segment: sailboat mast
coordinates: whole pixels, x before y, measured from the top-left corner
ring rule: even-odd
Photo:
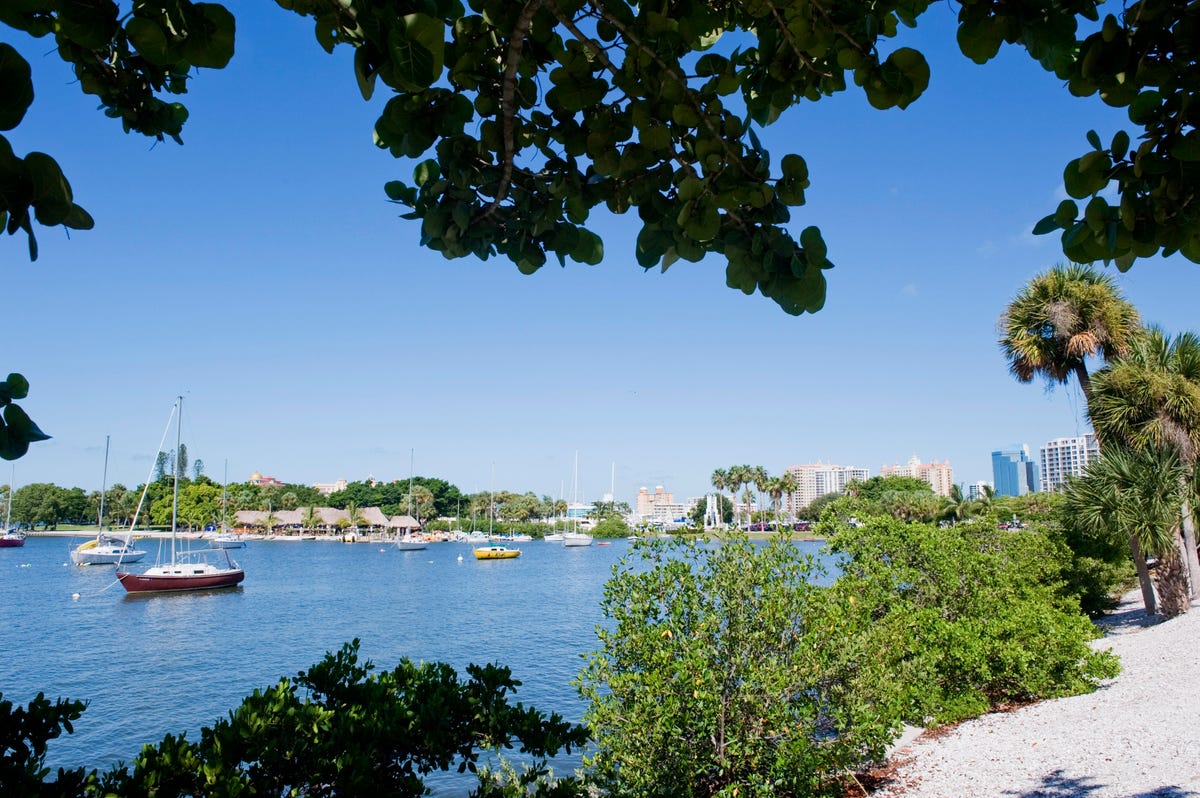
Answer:
[[[12,467],[6,510],[5,532],[9,531],[11,528],[11,506],[15,489],[15,462]]]
[[[227,532],[226,522],[227,498],[227,478],[228,462],[226,458],[224,462],[223,480],[222,491],[222,519],[221,531],[223,535]]]
[[[100,504],[98,520],[98,531],[103,531],[104,525],[103,521],[104,517],[105,501],[105,496],[107,485],[107,467],[109,452],[110,435],[106,435],[106,444],[102,483],[102,489],[100,493]]]
[[[177,420],[177,443],[175,450],[173,469],[174,475],[174,484],[171,529],[171,550],[172,564],[177,560],[176,544],[177,526],[177,516],[180,474],[178,473],[180,460],[179,456],[181,439],[182,413],[182,396],[177,396],[178,413]]]
[[[413,486],[414,462],[414,449],[410,447],[410,470],[409,493],[408,500],[409,512],[416,521],[416,509],[413,500]],[[411,532],[411,530],[406,531]]]

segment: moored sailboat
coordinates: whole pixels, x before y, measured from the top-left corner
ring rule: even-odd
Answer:
[[[172,511],[171,534],[171,559],[165,564],[158,564],[139,574],[130,572],[118,572],[116,576],[126,590],[131,593],[152,593],[200,590],[233,587],[244,581],[244,571],[224,549],[208,549],[184,552],[178,551],[177,536],[179,475],[176,467]],[[178,397],[172,416],[178,411],[176,452],[178,452],[181,433],[182,397]]]
[[[132,543],[132,528],[127,535],[118,535],[104,529],[105,503],[107,484],[107,468],[109,449],[109,436],[106,436],[106,443],[104,467],[98,519],[98,532],[96,537],[77,546],[69,552],[70,561],[76,565],[119,565],[123,563],[136,563],[145,557],[146,551],[135,548]]]
[[[22,531],[15,529],[11,526],[11,515],[12,499],[15,488],[15,464],[13,467],[13,477],[10,482],[6,507],[6,519],[3,534],[0,534],[0,548],[16,547],[20,547],[24,545],[26,538],[26,533]]]

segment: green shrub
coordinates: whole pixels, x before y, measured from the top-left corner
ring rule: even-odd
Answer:
[[[454,669],[443,663],[413,663],[404,659],[394,670],[374,673],[372,663],[359,664],[357,639],[294,678],[248,696],[227,718],[201,730],[199,743],[169,734],[157,745],[145,745],[130,769],[122,764],[100,776],[80,770],[59,771],[57,781],[46,782],[49,772],[43,765],[47,741],[70,729],[84,707],[78,702],[49,703],[39,695],[26,710],[0,700],[0,796],[29,796],[149,798],[263,796],[413,797],[425,794],[424,776],[453,768],[475,772],[481,751],[516,748],[534,759],[523,775],[482,779],[476,793],[491,798],[530,796],[561,798],[583,795],[578,780],[551,778],[544,762],[560,750],[585,745],[586,729],[521,705],[510,705],[507,695],[519,686],[506,667],[468,665],[468,679],[460,680]]]
[[[1071,561],[1070,551],[1033,529],[1002,530],[990,523],[963,524],[944,528],[872,517],[864,526],[839,530],[827,541],[831,550],[842,557],[844,572],[831,589],[845,605],[871,619],[860,627],[874,641],[864,645],[878,654],[890,673],[908,684],[906,720],[919,723],[929,718],[943,723],[975,715],[1005,702],[1034,700],[1084,692],[1118,671],[1113,655],[1093,651],[1087,642],[1099,635],[1095,626],[1079,612],[1077,600],[1063,587],[1063,564]]]
[[[586,760],[598,785],[622,796],[807,795],[836,790],[831,779],[881,752],[898,727],[899,690],[885,678],[858,685],[855,665],[872,657],[857,647],[862,632],[829,612],[824,590],[814,584],[821,571],[791,543],[777,538],[758,546],[735,534],[717,547],[695,540],[648,541],[616,567],[603,598],[603,611],[611,623],[599,631],[601,649],[591,655],[579,682],[582,694],[592,703],[585,717],[596,741],[596,750]]]

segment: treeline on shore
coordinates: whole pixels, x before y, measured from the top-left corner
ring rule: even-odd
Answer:
[[[178,523],[189,530],[221,525],[223,519],[231,524],[238,510],[286,510],[323,506],[345,509],[349,507],[378,507],[388,516],[408,514],[425,525],[440,517],[454,517],[469,523],[472,519],[486,527],[491,512],[495,522],[513,528],[522,523],[565,516],[566,502],[528,492],[497,491],[468,494],[442,478],[417,476],[410,481],[352,481],[344,489],[326,496],[310,486],[296,484],[262,485],[251,482],[222,485],[199,472],[179,480]],[[106,489],[103,496],[104,519],[100,521],[101,491],[62,487],[52,483],[32,483],[19,487],[11,496],[11,520],[28,528],[55,528],[61,524],[86,525],[100,523],[117,527],[129,527],[141,502],[138,526],[162,526],[170,524],[175,480],[170,473],[160,473],[154,480],[132,489],[118,483]],[[630,511],[626,503],[596,503],[593,513],[598,520]],[[9,500],[5,485],[3,501]]]

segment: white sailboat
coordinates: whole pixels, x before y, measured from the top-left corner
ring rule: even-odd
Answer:
[[[26,533],[11,526],[11,514],[13,494],[15,490],[15,463],[12,470],[6,506],[6,517],[4,529],[0,536],[0,548],[14,548],[23,546],[26,539]]]
[[[221,532],[210,540],[211,548],[222,549],[233,549],[246,548],[247,544],[244,535],[229,532],[226,523],[227,499],[227,462],[226,460],[223,478],[222,495],[222,520]]]
[[[401,551],[413,551],[424,550],[427,544],[424,540],[414,535],[411,528],[406,528],[404,534],[397,536],[395,543],[397,549]],[[415,508],[413,497],[414,451],[410,449],[410,468],[409,499],[408,504],[409,516],[414,518]]]
[[[171,559],[166,563],[153,566],[141,573],[119,572],[115,575],[129,593],[159,593],[223,588],[236,586],[244,580],[244,570],[232,559],[227,550],[205,549],[194,551],[179,551],[177,539],[179,476],[177,466],[174,484],[171,530]],[[182,395],[171,413],[177,424],[177,453],[181,437]],[[223,556],[224,562],[216,561],[211,555]]]
[[[107,467],[109,451],[110,436],[106,436],[106,446],[98,522],[98,532],[96,538],[85,542],[72,549],[69,554],[72,563],[78,566],[99,565],[119,565],[123,563],[135,563],[146,557],[146,551],[135,548],[132,542],[132,529],[123,536],[104,529],[104,513],[107,484]]]
[[[571,531],[564,532],[562,540],[564,547],[586,547],[592,545],[593,541],[593,537],[587,533],[578,531],[578,520],[577,516],[573,518],[573,527]],[[573,503],[578,505],[578,452],[576,449],[575,456],[573,490]]]

